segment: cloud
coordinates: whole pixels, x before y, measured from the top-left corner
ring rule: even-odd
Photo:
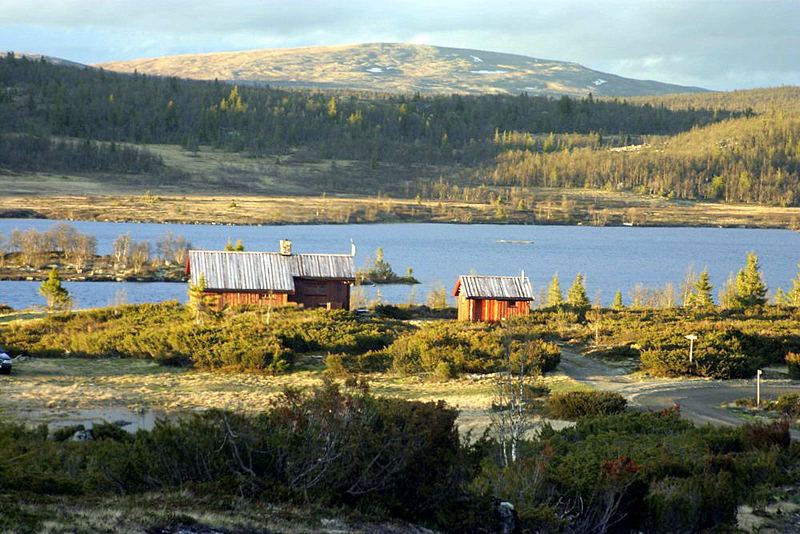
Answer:
[[[364,42],[410,42],[518,53],[542,58],[574,61],[596,69],[627,76],[724,89],[800,83],[800,3],[796,0],[750,1],[740,0],[608,0],[601,2],[582,0],[508,0],[501,2],[441,0],[437,2],[411,0],[388,2],[360,0],[243,1],[173,0],[0,0],[0,48],[38,52],[89,63],[181,53]]]

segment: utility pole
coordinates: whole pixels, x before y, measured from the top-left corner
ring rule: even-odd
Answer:
[[[760,370],[757,370],[757,376],[756,380],[757,390],[756,401],[757,407],[761,408],[760,407],[760,381],[761,383],[762,370],[758,369]]]
[[[689,334],[691,335],[687,335],[684,337],[690,341],[689,362],[691,365],[693,362],[693,345],[694,341],[698,339],[698,336],[693,334]]]

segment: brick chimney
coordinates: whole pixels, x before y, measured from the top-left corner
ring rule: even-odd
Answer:
[[[281,239],[280,244],[279,253],[284,256],[292,256],[292,241],[285,239]]]

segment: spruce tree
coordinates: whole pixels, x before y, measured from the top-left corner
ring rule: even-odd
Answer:
[[[620,310],[625,308],[624,307],[622,296],[622,292],[619,290],[617,290],[614,296],[614,298],[612,304],[612,308],[616,310]]]
[[[57,269],[53,268],[49,273],[47,280],[40,285],[39,289],[39,293],[47,299],[47,307],[51,310],[60,310],[69,308],[71,301],[68,290],[62,286]]]
[[[555,307],[560,306],[563,302],[563,295],[560,286],[559,278],[556,272],[553,277],[549,286],[548,291],[547,303],[548,307]]]
[[[694,286],[694,290],[690,298],[690,306],[695,307],[702,308],[714,306],[713,291],[713,287],[710,282],[709,274],[707,269],[704,269],[700,274]]]
[[[800,264],[798,264],[798,272],[794,279],[792,279],[791,283],[791,287],[785,297],[786,304],[793,307],[800,307]]]
[[[229,239],[226,244],[224,250],[227,251],[233,251],[240,252],[246,250],[241,239],[237,239],[236,243],[234,245]]]
[[[773,303],[777,306],[783,306],[788,305],[788,299],[783,289],[779,287],[777,288],[773,297]]]
[[[201,273],[196,284],[189,284],[188,295],[189,298],[188,305],[196,322],[199,323],[212,312],[214,303],[214,297],[205,293],[207,286],[207,282],[205,276]]]
[[[736,279],[736,300],[738,305],[744,307],[760,306],[766,304],[766,298],[767,288],[763,280],[758,261],[758,256],[753,252],[748,253],[745,267],[738,272]]]
[[[719,300],[721,308],[726,309],[734,308],[737,304],[736,282],[733,274],[731,273],[725,283],[722,287],[719,294]]]
[[[582,274],[578,273],[568,291],[567,298],[567,303],[574,308],[579,309],[586,309],[590,307],[590,302],[588,298]]]

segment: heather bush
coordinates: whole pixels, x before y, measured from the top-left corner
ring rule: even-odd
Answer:
[[[722,524],[731,524],[736,518],[737,494],[736,489],[732,487],[733,479],[730,473],[723,472],[712,474],[705,474],[684,478],[668,477],[653,483],[645,499],[647,530],[654,532],[688,532],[709,529]]]
[[[734,524],[738,504],[750,500],[752,487],[767,488],[789,483],[798,477],[797,448],[784,448],[784,431],[781,425],[735,428],[696,427],[681,417],[677,408],[654,413],[634,412],[580,418],[575,426],[558,431],[546,426],[535,439],[527,442],[518,461],[504,470],[498,451],[490,455],[473,484],[476,491],[489,492],[516,505],[523,531],[542,531],[689,532],[726,528]]]
[[[590,391],[590,392],[578,391],[551,395],[548,399],[546,405],[549,414],[555,418],[572,420],[588,416],[607,415],[620,413],[625,410],[627,403],[626,399],[619,393]]]
[[[462,445],[455,423],[458,412],[442,404],[375,398],[361,388],[347,392],[328,382],[309,392],[287,390],[277,398],[271,411],[256,417],[216,411],[159,421],[152,430],[128,434],[116,427],[98,426],[94,441],[76,442],[48,440],[46,428],[33,430],[0,421],[0,449],[16,461],[0,463],[0,492],[26,491],[31,494],[96,496],[110,493],[125,494],[192,489],[206,495],[227,498],[253,497],[278,502],[311,502],[319,505],[360,511],[381,517],[396,517],[428,524],[473,530],[477,524],[492,524],[492,503],[465,490],[477,470],[481,445]],[[470,517],[478,523],[463,524]]]

